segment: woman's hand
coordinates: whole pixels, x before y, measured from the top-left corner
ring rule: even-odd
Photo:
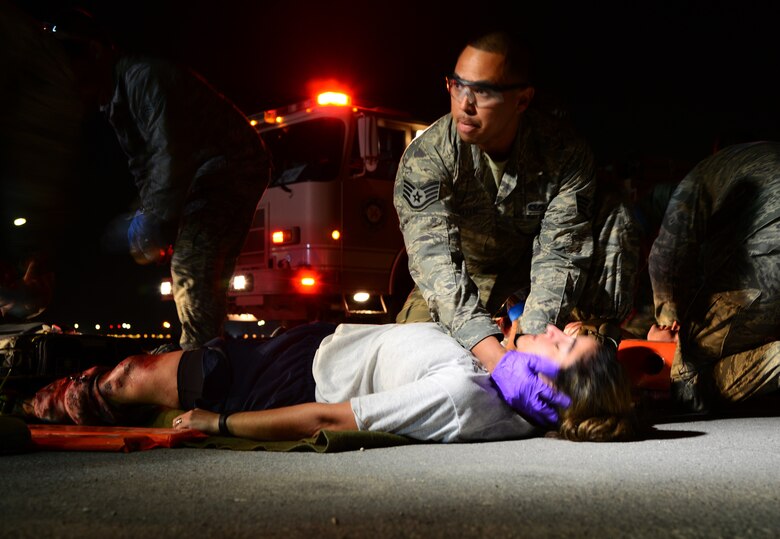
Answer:
[[[172,425],[173,429],[192,429],[200,431],[210,435],[219,435],[219,414],[214,413],[199,409],[194,409],[174,418]]]
[[[653,325],[648,332],[647,337],[647,341],[672,342],[679,343],[679,332],[680,326],[676,321],[670,326],[653,324]]]

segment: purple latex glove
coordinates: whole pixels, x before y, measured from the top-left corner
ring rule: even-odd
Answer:
[[[571,403],[571,399],[566,395],[555,390],[539,378],[538,374],[543,374],[554,380],[558,373],[559,369],[558,365],[552,361],[539,356],[512,350],[504,354],[491,375],[505,401],[514,409],[522,415],[540,425],[555,424],[558,420],[557,407],[567,408]]]

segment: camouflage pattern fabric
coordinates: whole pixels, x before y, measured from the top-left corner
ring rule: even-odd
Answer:
[[[400,322],[429,318],[437,321],[468,350],[498,329],[490,317],[512,293],[531,287],[519,325],[524,333],[543,333],[548,322],[563,327],[584,291],[593,253],[592,210],[595,187],[593,156],[589,148],[559,121],[529,108],[499,183],[495,179],[488,160],[476,146],[461,142],[450,114],[438,120],[406,149],[396,180],[394,198],[409,258],[410,272],[417,286],[396,320]],[[616,260],[604,251],[603,262],[609,264]]]
[[[181,345],[183,349],[193,349],[220,335],[226,315],[226,292],[237,256],[250,226],[254,210],[269,181],[269,157],[261,139],[244,115],[229,101],[195,73],[162,60],[128,56],[120,59],[115,68],[115,90],[110,102],[103,108],[125,152],[138,189],[143,209],[179,229],[172,261],[173,291],[182,328]]]
[[[219,205],[213,202],[204,210],[184,217],[181,222],[171,261],[172,292],[181,326],[180,347],[184,350],[196,349],[216,337],[221,336],[227,315],[227,293],[238,256],[243,245],[256,208],[257,199],[249,198]]]
[[[573,320],[587,321],[597,319],[605,319],[618,326],[629,315],[634,305],[634,297],[639,269],[641,229],[622,194],[598,186],[596,191],[597,211],[593,220],[594,250],[585,288],[571,316]]]
[[[780,143],[762,142],[731,146],[700,162],[681,182],[672,196],[657,237],[650,252],[649,269],[653,289],[656,319],[659,324],[670,325],[674,320],[680,323],[680,343],[672,369],[672,381],[682,388],[683,400],[694,400],[698,388],[715,387],[726,398],[733,400],[747,397],[764,387],[777,386],[777,374],[780,369],[780,356],[772,342],[780,340],[780,239]],[[762,373],[774,372],[774,381]]]

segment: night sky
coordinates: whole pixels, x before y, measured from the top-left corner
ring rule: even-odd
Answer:
[[[247,114],[305,99],[312,80],[335,79],[351,87],[358,101],[405,110],[422,120],[433,121],[450,109],[443,78],[451,71],[464,40],[477,30],[513,24],[534,46],[537,97],[563,106],[578,131],[590,141],[600,164],[650,161],[674,163],[665,179],[679,180],[680,171],[709,154],[719,139],[779,138],[780,94],[776,80],[780,63],[776,15],[771,2],[639,2],[629,7],[617,2],[450,1],[446,2],[404,1],[322,2],[298,1],[103,0],[82,3],[105,25],[122,49],[172,58],[195,69]],[[121,153],[106,127],[95,122],[88,151],[92,157],[79,192],[93,203],[89,210],[73,211],[80,237],[59,283],[87,275],[97,284],[62,285],[50,314],[59,319],[77,312],[95,318],[129,313],[138,318],[173,314],[170,303],[163,314],[152,308],[155,284],[166,268],[136,267],[125,253],[109,253],[100,238],[111,219],[132,205],[134,191]],[[15,2],[36,17],[45,18],[66,2],[22,0]],[[116,281],[125,283],[118,291]]]

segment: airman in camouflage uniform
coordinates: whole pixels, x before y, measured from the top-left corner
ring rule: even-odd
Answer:
[[[760,142],[730,146],[699,163],[681,182],[672,196],[649,258],[649,269],[653,288],[656,320],[660,327],[679,326],[677,353],[672,368],[673,396],[693,411],[705,411],[713,404],[712,397],[721,397],[728,401],[738,401],[778,389],[780,380],[780,201],[780,142]]]
[[[409,268],[416,285],[396,320],[400,323],[436,319],[465,347],[484,360],[473,347],[499,332],[491,316],[512,294],[530,289],[519,325],[523,333],[544,333],[548,323],[561,327],[570,319],[574,306],[579,304],[584,315],[619,320],[629,313],[638,253],[637,232],[626,206],[619,203],[601,205],[593,212],[596,185],[593,155],[587,145],[557,118],[527,107],[533,94],[514,52],[500,36],[490,35],[467,46],[459,58],[455,73],[448,79],[453,110],[433,124],[407,148],[397,174],[394,199],[409,258]],[[492,343],[494,357],[501,352]],[[598,229],[593,230],[595,212]]]

